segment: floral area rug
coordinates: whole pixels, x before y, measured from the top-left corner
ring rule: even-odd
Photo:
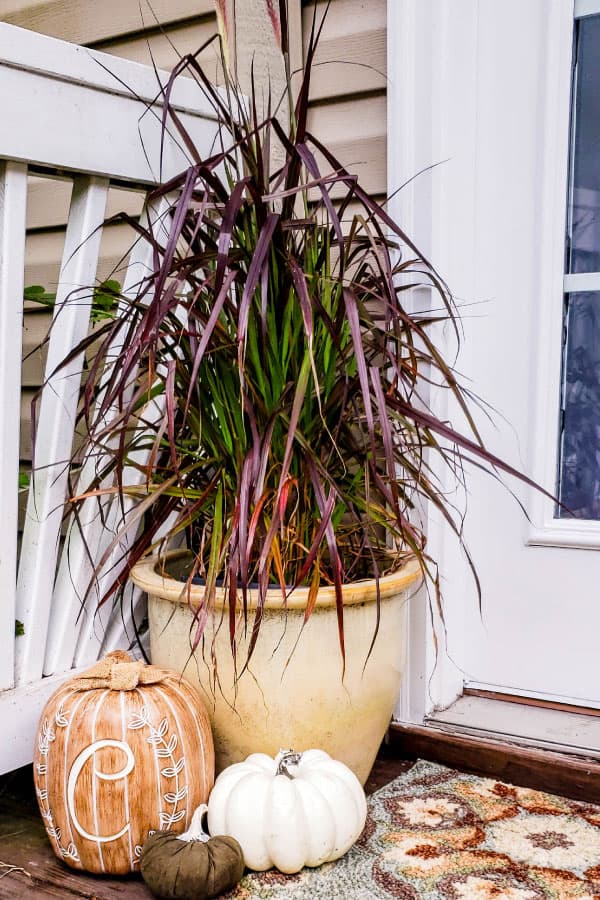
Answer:
[[[306,869],[294,876],[284,876],[274,871],[246,876],[236,889],[226,895],[231,900],[358,900],[372,898],[482,900],[600,900],[600,807],[466,774],[421,760],[408,772],[373,794],[369,801],[369,814],[363,836],[344,858],[314,870]]]

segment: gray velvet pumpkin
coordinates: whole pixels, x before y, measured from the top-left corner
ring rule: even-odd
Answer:
[[[242,849],[234,838],[227,836],[209,837],[202,827],[202,819],[207,809],[204,804],[195,811],[189,831],[179,835],[168,832],[156,832],[147,839],[143,847],[141,858],[141,874],[153,894],[162,900],[207,900],[226,892],[238,883],[244,873],[244,861]]]

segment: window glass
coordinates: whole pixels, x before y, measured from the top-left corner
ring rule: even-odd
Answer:
[[[574,104],[569,219],[570,244],[567,263],[570,273],[600,272],[600,15],[594,15],[579,20],[577,28],[576,63],[573,104]]]
[[[600,292],[587,293],[571,293],[566,299],[564,364],[563,369],[563,387],[560,467],[559,478],[559,498],[569,511],[563,509],[558,511],[560,517],[573,517],[588,519],[600,519]]]
[[[557,507],[556,516],[600,520],[600,290],[566,294],[564,306],[562,393],[561,400],[559,457],[557,494],[564,507]],[[576,27],[568,209],[567,274],[600,273],[600,14],[578,19]]]

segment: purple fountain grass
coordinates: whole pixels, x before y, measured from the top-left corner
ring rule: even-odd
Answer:
[[[445,318],[458,332],[456,307],[444,282],[406,234],[308,128],[309,78],[322,25],[314,22],[303,75],[289,130],[272,115],[259,121],[253,94],[246,103],[228,70],[224,91],[213,87],[194,54],[181,59],[164,91],[164,126],[177,131],[195,162],[177,177],[153,190],[151,202],[169,199],[168,234],[152,228],[123,216],[154,249],[154,267],[134,298],[121,297],[119,316],[103,322],[71,358],[94,343],[96,353],[84,376],[80,417],[89,439],[84,453],[98,460],[95,476],[69,503],[77,515],[85,499],[96,496],[102,516],[107,495],[138,500],[96,568],[99,572],[126,535],[130,544],[101,602],[118,594],[140,557],[182,535],[193,557],[189,575],[205,579],[205,600],[197,615],[194,643],[198,643],[220,579],[229,597],[230,636],[233,648],[237,593],[241,592],[246,616],[249,584],[257,582],[259,601],[251,626],[250,657],[257,641],[267,589],[278,584],[283,601],[297,585],[309,586],[308,620],[320,585],[335,586],[340,647],[344,655],[342,586],[347,580],[379,579],[414,556],[433,585],[438,584],[436,565],[429,555],[418,510],[433,506],[462,542],[462,517],[442,488],[438,462],[462,482],[467,462],[529,480],[484,448],[471,413],[475,402],[431,337],[432,327]],[[192,76],[213,107],[221,128],[213,155],[203,159],[168,102],[173,84],[182,72]],[[424,401],[421,388],[427,382],[442,386],[453,396],[465,424],[462,432],[436,416]],[[442,312],[417,315],[407,301],[415,285],[427,285]],[[284,164],[269,172],[269,149],[276,140],[283,147]],[[111,350],[118,343],[123,347],[116,361]],[[158,418],[150,412],[157,401],[161,411]]]

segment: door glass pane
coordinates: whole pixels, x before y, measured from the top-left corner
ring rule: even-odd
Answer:
[[[578,273],[600,271],[600,14],[581,19],[578,23],[574,96],[569,222],[570,249],[567,262],[567,272]]]
[[[561,445],[559,483],[559,499],[571,512],[558,508],[558,516],[600,520],[600,292],[568,294],[565,301],[565,343],[563,369],[563,391],[561,425]]]

